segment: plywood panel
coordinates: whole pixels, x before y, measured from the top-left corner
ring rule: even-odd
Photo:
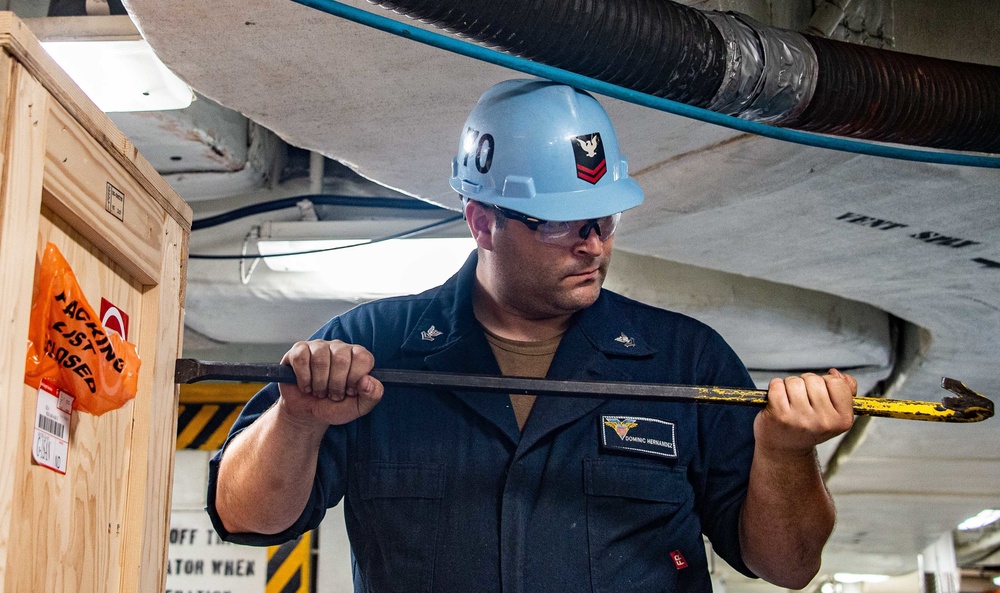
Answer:
[[[23,447],[19,435],[25,431],[24,414],[31,405],[21,397],[35,258],[34,238],[38,224],[42,185],[43,144],[45,128],[43,116],[46,112],[47,96],[43,88],[8,57],[0,55],[0,123],[3,127],[3,164],[0,185],[0,268],[4,276],[0,288],[0,423],[0,460],[4,461],[0,475],[0,591],[11,590],[7,585],[10,576],[6,556],[11,547],[12,515],[19,486],[17,477],[27,462],[28,449]]]
[[[11,537],[19,544],[8,552],[9,566],[32,567],[11,575],[12,591],[81,592],[119,592],[121,551],[125,533],[125,504],[130,475],[133,401],[121,408],[98,417],[74,412],[66,474],[62,475],[34,463],[19,474]],[[71,266],[87,301],[96,308],[103,296],[130,315],[130,338],[141,335],[147,321],[142,314],[143,290],[124,269],[95,247],[89,240],[43,205],[38,242],[42,246],[48,241],[57,245]],[[25,406],[22,415],[22,426],[32,426],[33,406]],[[30,452],[31,430],[23,430],[20,450]],[[23,387],[24,399],[29,403],[35,400],[34,389]],[[148,390],[142,397],[151,399]]]

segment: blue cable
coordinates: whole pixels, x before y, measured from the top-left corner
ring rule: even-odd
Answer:
[[[562,69],[538,63],[395,21],[389,18],[343,4],[334,0],[292,0],[298,3],[348,20],[444,50],[635,104],[748,133],[809,146],[895,159],[921,162],[989,168],[1000,168],[1000,157],[971,154],[922,150],[816,134],[749,121],[628,89]]]

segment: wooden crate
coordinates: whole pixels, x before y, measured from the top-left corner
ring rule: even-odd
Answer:
[[[177,390],[173,380],[174,361],[180,348],[185,270],[191,211],[107,118],[53,62],[24,24],[12,14],[0,12],[0,141],[3,145],[0,173],[0,449],[0,592],[154,592],[163,590],[177,411]],[[23,383],[29,317],[36,266],[47,241],[55,243],[71,265],[88,302],[96,308],[104,296],[130,315],[130,341],[136,344],[141,361],[138,396],[122,408],[98,417],[74,412],[66,475],[35,464],[30,452],[37,392]],[[125,196],[121,219],[105,208],[109,190]]]

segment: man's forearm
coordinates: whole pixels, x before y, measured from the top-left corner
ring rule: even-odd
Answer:
[[[226,529],[233,534],[249,532],[268,534],[278,533],[290,527],[300,515],[311,494],[320,444],[326,428],[314,426],[303,426],[282,412],[280,399],[252,425],[239,434],[227,448],[220,463],[216,496],[216,509]]]
[[[796,589],[806,586],[819,570],[822,550],[834,526],[835,514],[833,503],[824,485],[814,452],[798,457],[770,456],[758,450],[754,456],[747,496],[741,514],[740,535],[744,562],[759,576],[779,586]]]

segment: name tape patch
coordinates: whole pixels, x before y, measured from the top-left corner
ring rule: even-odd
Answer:
[[[662,457],[677,458],[675,423],[653,418],[618,416],[602,416],[602,448],[609,449],[631,451]]]

